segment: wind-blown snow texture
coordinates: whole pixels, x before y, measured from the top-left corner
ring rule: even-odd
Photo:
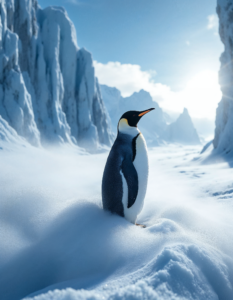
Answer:
[[[111,134],[107,121],[106,114],[99,88],[98,82],[95,76],[91,54],[84,49],[78,49],[75,29],[65,10],[59,7],[49,7],[42,10],[38,5],[36,0],[1,0],[0,5],[0,96],[0,114],[16,131],[20,135],[26,138],[31,144],[36,145],[54,142],[73,142],[88,148],[96,148],[98,143],[110,145]]]
[[[219,152],[232,153],[233,149],[233,85],[232,76],[233,78],[233,62],[232,58],[233,52],[233,0],[217,0],[217,11],[219,18],[219,32],[220,36],[225,48],[220,58],[221,64],[221,68],[219,74],[219,78],[221,89],[223,94],[222,99],[218,106],[217,110],[216,119],[216,125],[214,141],[214,146]]]
[[[145,137],[149,146],[162,145],[165,141],[170,143],[191,144],[199,144],[200,142],[198,135],[193,125],[191,118],[186,108],[174,123],[167,124],[168,117],[153,99],[149,93],[143,90],[134,93],[129,97],[122,97],[119,90],[105,85],[101,85],[101,89],[104,102],[109,115],[109,118],[112,125],[112,131],[116,133],[117,131],[117,125],[120,117],[125,111],[132,110],[137,110],[141,111],[153,107],[156,109],[149,113],[140,120],[139,126],[141,131]]]
[[[138,220],[139,224],[145,224],[147,228],[140,228],[128,222],[123,218],[104,211],[101,206],[101,181],[103,169],[107,158],[107,153],[90,155],[79,152],[81,148],[64,146],[52,152],[44,149],[27,146],[16,151],[14,145],[10,150],[0,149],[1,163],[0,182],[1,190],[0,213],[0,300],[17,300],[26,297],[35,300],[123,299],[198,300],[233,300],[233,223],[232,219],[233,207],[232,168],[225,162],[218,164],[200,165],[200,146],[185,147],[170,145],[170,147],[157,147],[148,152],[150,163],[150,173],[147,193],[144,206]]]

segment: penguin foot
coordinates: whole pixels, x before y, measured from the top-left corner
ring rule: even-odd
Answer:
[[[137,222],[135,225],[143,228],[147,228],[146,227],[145,225],[137,224]]]

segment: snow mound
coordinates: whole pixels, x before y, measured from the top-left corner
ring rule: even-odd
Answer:
[[[74,143],[89,149],[97,149],[99,144],[111,145],[111,134],[97,79],[96,80],[91,54],[84,49],[78,49],[75,27],[62,7],[48,7],[42,10],[35,0],[24,0],[15,2],[8,0],[3,0],[0,4],[1,15],[0,42],[0,79],[2,83],[0,87],[0,114],[18,134],[24,137],[33,145],[56,143]]]
[[[77,152],[77,147],[66,149],[60,148],[51,152],[42,148],[29,147],[13,152],[1,151],[1,166],[3,170],[0,174],[1,197],[0,206],[0,294],[2,300],[14,300],[26,297],[32,299],[157,299],[216,299],[231,300],[233,296],[233,262],[232,258],[233,240],[231,170],[225,165],[215,166],[198,165],[190,160],[200,152],[200,147],[189,146],[184,148],[172,144],[171,147],[158,147],[149,151],[150,163],[150,174],[147,194],[143,210],[137,222],[148,226],[144,229],[137,227],[120,217],[103,211],[101,205],[101,176],[106,159],[107,153],[91,155]]]
[[[166,127],[165,138],[170,142],[172,142],[184,144],[191,144],[195,145],[196,144],[200,144],[200,140],[198,136],[197,132],[193,125],[192,121],[187,109],[185,107],[183,111],[183,112],[178,118],[176,121],[168,125],[167,129]]]
[[[173,247],[165,247],[161,253],[145,267],[127,276],[124,276],[116,281],[109,281],[104,285],[95,289],[90,291],[84,290],[75,290],[71,288],[51,291],[42,294],[38,296],[26,298],[36,300],[65,299],[110,299],[114,300],[119,299],[184,299],[214,300],[221,299],[228,300],[232,299],[233,291],[229,276],[228,269],[217,254],[206,251],[198,246],[192,245],[187,246],[181,245],[177,245]]]

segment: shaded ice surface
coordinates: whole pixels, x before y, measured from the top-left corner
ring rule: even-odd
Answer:
[[[147,91],[143,90],[134,93],[128,97],[122,97],[120,92],[118,89],[104,85],[101,85],[102,96],[109,116],[109,121],[112,125],[112,130],[116,135],[117,131],[117,127],[119,119],[124,112],[131,110],[136,110],[141,111],[153,107],[155,109],[140,120],[140,129],[147,140],[148,145],[153,146],[163,145],[165,142],[169,143],[192,144],[200,144],[200,140],[187,109],[184,109],[183,113],[173,122],[169,121],[169,115],[161,109],[157,102],[153,101],[152,97]]]
[[[218,152],[226,153],[226,154],[230,153],[232,157],[233,145],[233,137],[232,133],[233,127],[233,86],[232,82],[233,68],[232,70],[233,64],[232,56],[233,50],[233,0],[217,0],[217,13],[219,17],[219,32],[221,40],[224,45],[224,51],[220,58],[221,65],[219,75],[219,80],[223,96],[219,104],[217,109],[215,134],[214,141],[214,146]]]
[[[229,300],[233,298],[233,223],[232,219],[233,202],[232,170],[225,161],[214,164],[202,164],[210,151],[209,147],[200,157],[201,146],[174,146],[153,148],[149,150],[150,174],[144,207],[137,221],[148,228],[140,228],[115,215],[103,211],[101,205],[101,179],[108,152],[91,155],[74,147],[66,146],[50,151],[28,145],[9,147],[10,143],[2,141],[0,152],[1,165],[0,180],[1,193],[0,210],[0,290],[1,300],[13,300],[25,298],[37,300],[104,299],[214,299]]]
[[[200,140],[197,133],[196,129],[195,129],[190,116],[187,109],[185,108],[184,107],[183,113],[180,115],[176,121],[168,125],[165,132],[165,137],[168,141],[173,142],[175,142],[183,144],[200,144]]]
[[[0,114],[19,135],[26,138],[32,145],[39,146],[54,143],[61,143],[77,144],[88,149],[97,149],[100,144],[111,145],[111,131],[109,126],[98,83],[96,78],[91,54],[87,51],[78,47],[75,28],[64,9],[60,7],[48,7],[42,10],[38,5],[36,0],[22,0],[18,1],[2,0],[0,6]]]
[[[22,145],[23,143],[27,144],[23,139],[19,137],[19,136],[13,128],[0,116],[0,140],[5,142],[6,145],[8,145],[8,143],[13,143]]]

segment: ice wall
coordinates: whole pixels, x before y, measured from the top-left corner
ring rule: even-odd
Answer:
[[[53,142],[61,142],[76,143],[87,148],[96,148],[99,143],[109,145],[111,141],[111,133],[97,80],[95,76],[91,54],[84,49],[78,49],[75,29],[65,10],[60,7],[48,7],[42,10],[38,5],[36,0],[1,0],[0,5],[0,114],[16,131],[20,135],[27,138],[33,145],[45,144]]]
[[[221,67],[219,73],[219,80],[221,88],[223,95],[217,109],[215,135],[213,143],[215,148],[217,148],[218,151],[228,153],[233,151],[233,86],[233,0],[217,0],[217,13],[219,17],[219,32],[221,40],[224,45],[224,51],[220,57]]]

